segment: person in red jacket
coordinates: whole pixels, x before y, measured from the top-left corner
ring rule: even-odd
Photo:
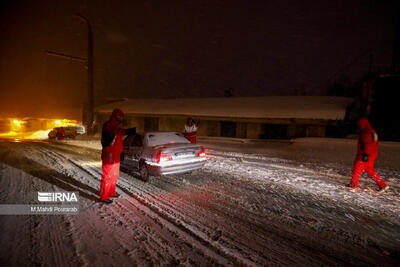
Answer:
[[[58,134],[57,139],[59,140],[63,140],[65,133],[65,131],[63,127],[60,127],[58,131]]]
[[[353,189],[357,188],[359,179],[361,175],[364,171],[376,182],[379,187],[379,191],[383,191],[389,188],[386,183],[385,183],[374,169],[374,162],[377,157],[378,153],[378,135],[372,127],[370,123],[366,118],[361,118],[357,123],[360,129],[359,137],[358,138],[357,153],[352,172],[352,178],[349,185],[350,188]]]
[[[198,127],[200,122],[198,120],[197,122],[192,119],[190,116],[188,119],[187,117],[187,122],[184,127],[183,132],[184,137],[190,141],[192,143],[196,143],[197,141],[197,135]]]
[[[102,130],[101,145],[102,143],[102,152],[101,156],[102,162],[102,174],[100,190],[100,201],[108,204],[113,202],[109,199],[117,196],[115,191],[117,180],[119,176],[120,163],[123,146],[122,139],[124,135],[134,135],[136,132],[136,128],[126,129],[122,129],[120,126],[124,115],[121,109],[114,109],[109,120],[104,123]]]

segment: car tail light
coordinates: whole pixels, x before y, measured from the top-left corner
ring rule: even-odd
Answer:
[[[206,155],[206,153],[204,149],[200,150],[200,152],[198,152],[197,156],[200,157],[205,157]]]
[[[165,162],[168,161],[172,160],[172,159],[171,155],[165,154],[161,152],[158,152],[157,157],[157,163]]]

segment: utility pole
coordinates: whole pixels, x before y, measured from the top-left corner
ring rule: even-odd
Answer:
[[[75,15],[81,19],[81,20],[87,24],[88,32],[88,40],[87,59],[88,81],[88,86],[87,117],[87,128],[88,134],[92,134],[93,133],[94,111],[94,100],[93,77],[93,35],[91,26],[88,19],[82,15],[80,14]],[[85,107],[84,109],[84,114],[85,112]]]
[[[83,122],[86,126],[87,134],[93,134],[94,112],[94,104],[93,71],[93,35],[91,26],[87,18],[80,14],[76,14],[75,16],[81,19],[87,25],[88,31],[88,41],[87,58],[82,58],[61,53],[53,51],[48,50],[44,51],[49,55],[63,58],[78,62],[83,63],[87,69],[88,75],[88,93],[87,97],[89,98],[85,101],[83,111]]]

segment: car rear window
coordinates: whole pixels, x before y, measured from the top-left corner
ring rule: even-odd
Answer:
[[[181,136],[177,133],[171,132],[161,132],[157,133],[152,133],[148,135],[148,145],[150,146],[154,146],[172,143],[191,143],[185,137]]]

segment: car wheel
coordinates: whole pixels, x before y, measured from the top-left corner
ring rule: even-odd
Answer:
[[[150,177],[147,166],[144,162],[140,164],[139,172],[140,176],[143,181],[148,182],[150,179]]]

